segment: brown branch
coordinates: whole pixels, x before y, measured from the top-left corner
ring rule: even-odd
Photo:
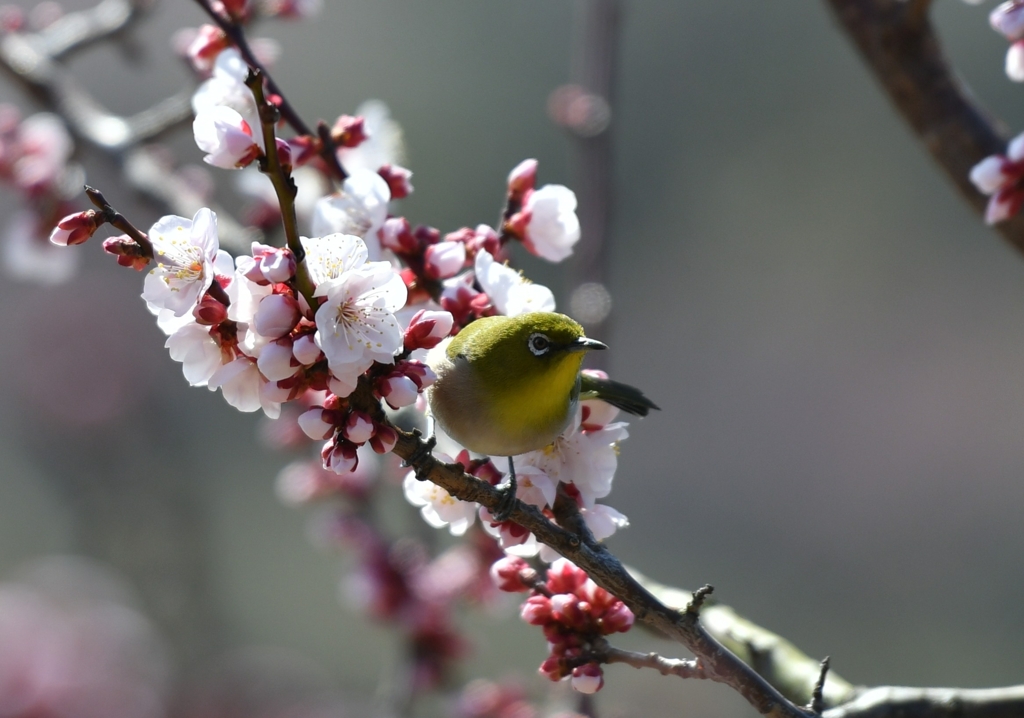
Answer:
[[[553,523],[534,507],[516,500],[510,519],[532,532],[536,538],[570,560],[585,571],[597,584],[623,601],[640,621],[684,645],[700,660],[708,679],[726,684],[738,692],[761,714],[774,717],[807,718],[808,714],[786,698],[751,668],[712,637],[701,624],[697,616],[671,609],[660,602],[629,574],[618,559],[589,535],[582,537]],[[436,460],[418,434],[396,428],[399,437],[393,452],[412,465],[418,476],[439,486],[458,499],[478,503],[493,511],[498,509],[503,494],[491,484],[464,473],[460,464],[446,464]],[[387,417],[365,376],[349,399],[351,406],[367,413],[377,422],[388,423]]]
[[[297,188],[288,169],[281,163],[277,148],[274,129],[278,116],[278,108],[266,101],[263,89],[264,78],[260,70],[251,70],[245,82],[254,95],[260,118],[265,149],[265,153],[259,160],[259,169],[271,180],[278,198],[287,245],[294,255],[296,263],[296,287],[306,300],[309,307],[315,310],[316,304],[313,294],[315,287],[309,275],[305,259],[305,251],[299,236],[295,203]]]
[[[989,155],[1004,153],[1009,136],[1004,127],[980,108],[950,68],[934,30],[926,15],[928,2],[895,0],[827,0],[842,27],[850,37],[898,110],[963,196],[979,215],[984,215],[987,199],[971,183],[968,176],[972,167]],[[1019,251],[1024,252],[1024,217],[1019,215],[995,226],[1002,237]]]
[[[823,712],[824,718],[1020,718],[1024,713],[1024,685],[1003,688],[977,689],[883,687],[867,689],[855,699],[843,705]]]
[[[731,607],[715,602],[712,597],[706,597],[700,613],[702,623],[709,632],[792,701],[802,706],[812,700],[812,686],[820,674],[820,663],[780,636],[740,616]],[[693,595],[688,591],[661,584],[631,568],[630,573],[648,590],[667,606],[683,611],[693,601]],[[823,689],[823,706],[829,708],[850,701],[857,695],[858,688],[831,670]]]
[[[154,259],[155,255],[153,246],[147,235],[137,228],[120,213],[110,205],[99,190],[86,186],[85,193],[92,203],[103,212],[105,221],[123,232],[141,247],[143,256],[150,260]]]

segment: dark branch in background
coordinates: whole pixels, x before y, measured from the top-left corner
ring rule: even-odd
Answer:
[[[335,144],[329,133],[323,134],[312,131],[289,102],[264,66],[259,62],[248,43],[241,25],[225,16],[214,8],[210,0],[196,0],[197,3],[227,36],[236,47],[247,64],[261,73],[270,93],[277,98],[275,102],[283,118],[298,134],[319,138],[322,144],[321,154],[327,161],[327,165],[338,181],[343,181],[348,175],[337,160]],[[327,159],[328,154],[334,159]]]
[[[90,44],[109,39],[127,29],[140,15],[138,4],[124,0],[104,0],[92,8],[67,14],[38,33],[8,33],[0,39],[0,67],[41,105],[59,114],[77,138],[121,163],[124,175],[131,187],[167,206],[176,214],[191,216],[201,207],[210,206],[218,214],[218,232],[222,245],[237,250],[247,250],[252,241],[261,238],[258,231],[239,225],[224,209],[211,204],[143,145],[185,124],[191,119],[190,90],[184,90],[130,117],[124,117],[108,111],[84,89],[81,82],[58,60]]]
[[[979,107],[947,63],[933,27],[927,17],[928,0],[827,0],[839,21],[897,108],[959,191],[979,215],[984,215],[987,200],[968,179],[972,167],[987,156],[1005,152],[1009,136],[1004,126]],[[1024,252],[1024,217],[1018,215],[995,226],[996,230],[1019,251]]]
[[[608,331],[606,319],[610,308],[610,295],[607,289],[607,268],[611,218],[614,201],[613,170],[613,134],[610,130],[621,19],[621,0],[574,0],[574,11],[570,74],[570,84],[555,91],[549,101],[549,111],[554,121],[568,130],[573,140],[573,188],[577,195],[582,236],[568,266],[568,283],[572,313],[593,334]],[[603,357],[593,356],[587,362],[598,367]]]

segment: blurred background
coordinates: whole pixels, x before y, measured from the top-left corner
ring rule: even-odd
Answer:
[[[631,426],[610,503],[632,519],[610,544],[622,559],[666,583],[688,588],[711,582],[719,599],[815,656],[831,655],[833,669],[854,683],[982,687],[1024,682],[1024,618],[1024,261],[968,210],[888,104],[821,2],[624,1],[611,126],[614,175],[607,271],[613,311],[602,330],[612,376],[641,386],[664,410]],[[58,287],[0,283],[0,591],[45,584],[60,597],[79,594],[38,578],[54,572],[92,586],[103,573],[104,597],[150,621],[128,648],[159,653],[145,679],[157,696],[229,674],[275,676],[328,697],[324,715],[364,715],[399,649],[390,633],[365,620],[339,596],[346,557],[309,541],[310,512],[286,507],[275,497],[274,476],[292,458],[262,445],[255,416],[236,413],[217,395],[188,387],[139,297],[142,279],[88,246],[78,276]],[[410,220],[447,230],[496,220],[508,170],[526,156],[540,159],[540,183],[574,184],[574,142],[547,115],[549,93],[569,80],[572,1],[375,0],[327,4],[315,21],[259,27],[283,46],[273,74],[306,119],[332,119],[369,98],[383,99],[403,128],[416,192],[399,207]],[[176,28],[201,24],[201,13],[187,0],[162,0],[120,45],[102,44],[83,52],[72,65],[84,84],[113,111],[132,113],[176,91],[190,79],[168,41]],[[948,53],[983,103],[1019,131],[1024,125],[1020,94],[1001,71],[1006,42],[988,28],[985,8],[942,0],[933,7]],[[601,716],[679,715],[748,716],[754,711],[727,688],[613,666],[597,702]],[[540,632],[521,623],[510,603],[463,617],[475,645],[459,677],[519,675],[529,693],[542,699],[552,687],[534,673],[546,650]],[[118,170],[111,160],[85,152],[89,181],[143,228],[161,214],[154,206],[114,193]],[[566,271],[520,253],[515,261],[568,305]],[[169,142],[184,163],[202,160],[187,129]],[[625,644],[680,655],[678,648],[634,631]],[[0,98],[33,112],[31,100],[10,83],[0,84]],[[99,564],[55,563],[54,555],[77,555]],[[0,212],[14,211],[14,196],[0,198]]]

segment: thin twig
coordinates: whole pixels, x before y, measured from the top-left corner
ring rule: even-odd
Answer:
[[[277,107],[267,102],[264,95],[262,71],[251,70],[246,81],[256,100],[261,122],[265,153],[259,160],[260,171],[267,175],[272,182],[278,198],[287,245],[294,255],[296,263],[296,287],[303,296],[311,309],[317,307],[313,296],[315,288],[309,274],[305,259],[305,251],[299,236],[295,203],[297,188],[288,170],[282,165],[277,149],[274,129],[277,119]]]
[[[686,679],[694,678],[699,679],[708,678],[698,660],[688,659],[676,659],[666,658],[656,653],[643,653],[624,650],[609,646],[604,652],[603,658],[605,663],[624,663],[638,669],[647,668],[656,670],[663,675],[673,675]]]
[[[92,203],[103,212],[105,221],[123,232],[141,247],[143,256],[150,260],[154,259],[155,255],[153,246],[147,235],[137,228],[112,206],[107,201],[101,192],[87,185],[84,191]]]
[[[812,690],[812,697],[808,704],[808,709],[815,714],[821,714],[824,708],[823,693],[824,686],[829,669],[830,657],[826,657],[821,661],[819,676]]]
[[[311,136],[315,136],[314,132],[306,124],[288,101],[266,69],[258,60],[248,43],[243,29],[239,24],[228,18],[214,8],[210,0],[196,0],[197,3],[228,37],[237,48],[243,58],[249,66],[259,71],[263,76],[270,92],[280,100],[277,104],[285,121],[299,134]]]
[[[714,587],[709,584],[706,584],[694,592],[691,599],[687,604],[685,611],[691,615],[698,616],[706,600],[714,592]]]

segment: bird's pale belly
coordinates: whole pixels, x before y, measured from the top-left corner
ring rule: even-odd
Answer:
[[[495,456],[512,456],[543,448],[553,442],[566,427],[576,411],[576,403],[563,398],[556,402],[536,402],[525,392],[521,400],[531,404],[525,407],[517,401],[496,401],[494,397],[486,395],[470,372],[452,371],[454,365],[435,368],[439,379],[428,391],[428,398],[434,418],[445,432],[472,452]],[[551,403],[551,408],[536,405]]]

